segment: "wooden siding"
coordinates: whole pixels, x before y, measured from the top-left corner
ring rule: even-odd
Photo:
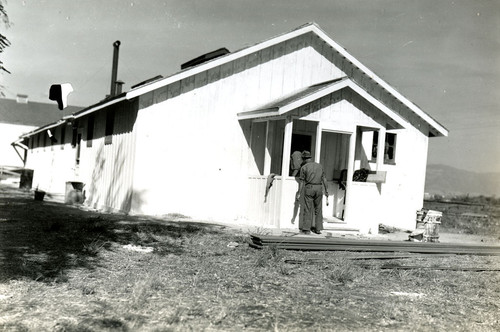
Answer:
[[[43,145],[43,140],[42,136],[47,134],[44,131],[34,136],[33,144],[34,148],[30,150],[27,156],[27,161],[26,168],[34,170],[33,179],[33,188],[38,188],[56,195],[64,195],[67,181],[78,181],[75,172],[75,149],[71,147],[70,139],[63,144],[58,143],[54,145],[46,141],[46,146]],[[52,130],[56,138],[61,135],[61,128],[56,128]],[[70,134],[72,130],[66,130],[66,135]]]
[[[65,195],[66,182],[81,182],[85,184],[84,190],[87,198],[86,203],[91,206],[118,211],[128,211],[130,207],[135,146],[133,128],[138,105],[134,102],[125,102],[114,106],[116,111],[112,144],[104,145],[106,109],[95,113],[95,125],[92,144],[87,144],[87,133],[88,115],[77,119],[71,124],[63,124],[50,130],[59,141],[54,144],[44,137],[48,134],[44,131],[36,135],[32,141],[34,148],[30,150],[26,167],[34,169],[33,186],[39,188],[56,195]],[[80,164],[76,163],[77,146],[72,145],[74,132],[83,136],[80,145]],[[60,139],[63,131],[62,125],[66,127],[64,131],[64,140]]]
[[[97,112],[95,120],[94,140],[91,147],[83,144],[80,169],[82,181],[86,184],[87,204],[94,207],[105,208],[115,211],[129,212],[131,203],[132,193],[133,172],[135,157],[135,135],[133,128],[137,112],[137,103],[122,102],[116,105],[111,109],[105,109]],[[105,144],[106,111],[115,111],[112,139],[110,144]]]
[[[281,188],[281,177],[275,178],[265,200],[265,194],[267,181],[267,177],[252,176],[247,180],[249,193],[248,197],[253,197],[248,202],[246,209],[246,214],[249,220],[253,220],[255,224],[262,226],[278,227],[280,220]]]

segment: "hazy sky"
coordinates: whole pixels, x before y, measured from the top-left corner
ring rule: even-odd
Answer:
[[[6,9],[13,26],[3,31],[13,44],[0,57],[12,74],[0,74],[6,98],[15,98],[17,93],[28,94],[31,101],[47,102],[50,84],[70,82],[75,90],[68,98],[71,105],[88,106],[102,100],[110,88],[113,41],[121,40],[118,79],[125,81],[124,90],[128,90],[130,86],[157,75],[167,76],[179,71],[181,64],[204,53],[223,47],[233,51],[290,31],[306,22],[315,22],[333,39],[342,45],[355,57],[450,130],[449,138],[434,138],[430,140],[428,163],[438,163],[474,171],[500,171],[500,1],[492,0],[307,0],[205,0],[201,1],[179,0],[7,0]]]

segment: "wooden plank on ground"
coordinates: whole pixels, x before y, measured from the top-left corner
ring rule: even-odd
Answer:
[[[397,241],[374,240],[364,239],[354,239],[335,238],[305,237],[295,237],[291,236],[289,237],[260,235],[261,236],[251,235],[252,241],[264,244],[300,244],[323,245],[344,245],[346,246],[350,245],[357,246],[363,245],[370,246],[390,246],[392,245],[402,247],[411,247],[448,248],[487,249],[500,250],[500,246],[463,244],[451,243],[427,242]]]
[[[386,254],[364,255],[351,255],[339,256],[339,258],[350,260],[391,260],[396,259],[419,258],[425,258],[448,257],[455,256],[455,254],[402,254],[394,253],[392,254]],[[291,259],[283,261],[286,263],[293,264],[302,264],[323,263],[331,262],[331,259],[327,260],[322,258],[311,258],[313,259],[301,260],[297,260]]]
[[[472,245],[466,245],[446,243],[405,242],[386,241],[376,240],[360,240],[334,239],[298,237],[257,236],[252,234],[251,238],[254,245],[260,248],[268,246],[274,246],[280,249],[311,251],[356,251],[379,252],[402,252],[440,254],[460,254],[483,255],[500,255],[500,246]]]
[[[416,269],[421,270],[425,269],[426,270],[432,270],[453,271],[464,271],[475,272],[500,271],[500,268],[478,267],[454,267],[432,266],[410,266],[390,265],[380,266],[380,269],[394,269],[411,270]],[[369,265],[364,265],[361,267],[370,268],[374,267]]]

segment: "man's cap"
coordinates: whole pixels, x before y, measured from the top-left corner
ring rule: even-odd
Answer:
[[[312,156],[310,152],[308,151],[303,151],[302,153],[302,157],[303,159],[307,159],[312,158]]]

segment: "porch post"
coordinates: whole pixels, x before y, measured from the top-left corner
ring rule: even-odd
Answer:
[[[382,166],[384,162],[385,154],[385,144],[386,128],[382,126],[379,131],[378,137],[377,148],[376,169],[377,171],[381,170]]]
[[[322,133],[322,129],[321,122],[317,122],[316,139],[315,149],[314,158],[315,162],[320,163],[320,153],[321,145]]]
[[[266,144],[264,162],[264,175],[267,175],[271,173],[271,157],[273,144],[274,132],[275,122],[269,121],[270,120],[266,121]]]
[[[349,189],[352,187],[355,159],[356,142],[357,136],[357,128],[355,128],[350,136],[349,145],[349,151],[347,171],[346,191],[345,196],[346,194],[345,200],[346,204],[344,208],[344,221],[349,222],[349,215],[351,207],[351,202],[352,202],[351,198],[352,190]]]
[[[279,222],[277,226],[279,229],[281,224],[285,217],[285,180],[289,175],[290,161],[291,149],[291,145],[293,126],[293,121],[291,116],[287,116],[285,120],[284,138],[283,149],[282,171],[281,174],[281,184],[280,211],[280,215]]]

